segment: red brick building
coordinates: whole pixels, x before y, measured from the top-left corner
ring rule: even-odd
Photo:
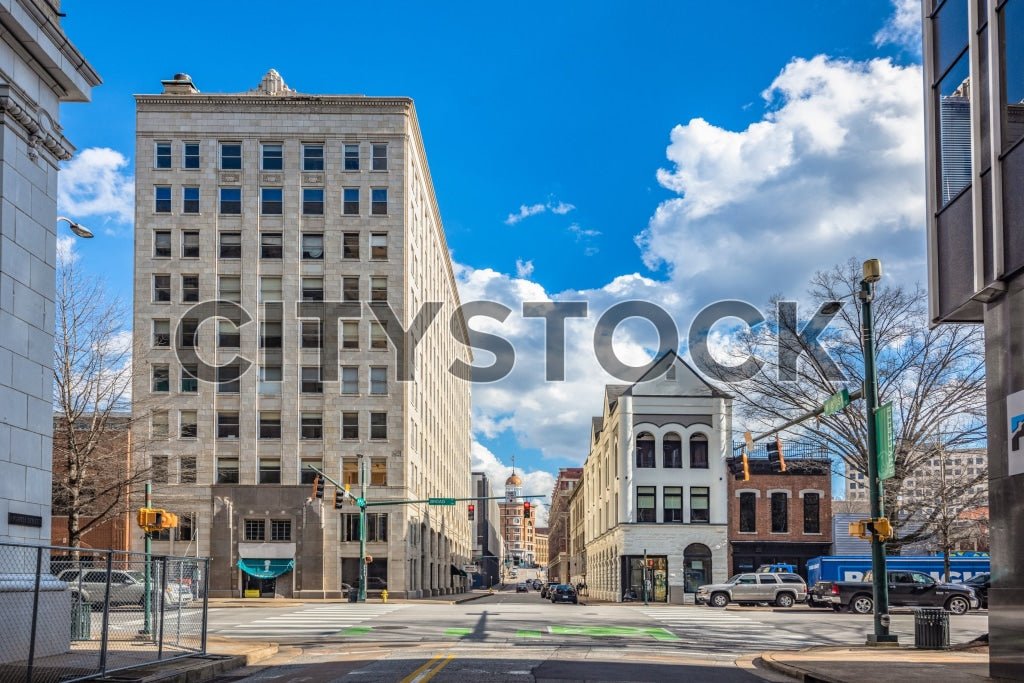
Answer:
[[[785,444],[786,472],[774,472],[763,450],[759,447],[748,460],[750,477],[747,481],[730,479],[728,526],[730,574],[753,571],[762,564],[785,563],[794,565],[799,573],[806,577],[806,561],[814,557],[830,554],[832,544],[831,461],[816,449],[809,451]]]

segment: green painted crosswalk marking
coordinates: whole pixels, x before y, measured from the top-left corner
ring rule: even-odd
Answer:
[[[372,631],[372,627],[350,627],[340,632],[341,635],[363,635]]]
[[[542,636],[542,632],[537,630],[518,630],[516,633],[516,637],[527,638],[539,638]]]
[[[659,640],[676,640],[680,638],[663,628],[618,627],[600,626],[549,626],[549,632],[556,635],[581,635],[593,637],[622,636],[649,636]]]
[[[468,628],[450,628],[445,631],[444,635],[449,636],[463,636],[468,635],[472,633],[472,629]]]

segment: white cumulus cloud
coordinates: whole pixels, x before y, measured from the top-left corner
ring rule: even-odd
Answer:
[[[557,215],[565,215],[576,208],[574,205],[560,201],[548,201],[550,202],[530,205],[521,205],[518,213],[511,213],[504,222],[508,225],[514,225],[519,222],[528,217],[550,211]]]
[[[471,471],[485,473],[491,485],[491,496],[502,496],[505,492],[505,482],[513,472],[511,465],[511,454],[502,457],[502,460],[485,446],[474,440],[471,450]],[[525,471],[522,466],[517,466],[515,472],[523,481],[522,491],[524,495],[535,495],[550,496],[554,486],[555,477],[552,473],[539,470]],[[546,528],[548,521],[549,500],[530,499],[534,510],[535,526]]]
[[[532,260],[527,260],[517,259],[516,264],[516,273],[518,278],[528,278],[534,271],[534,265]]]
[[[921,0],[892,0],[894,12],[883,27],[874,36],[875,44],[879,46],[887,44],[894,44],[902,47],[916,54],[920,54],[922,49],[921,23],[922,19],[922,5]]]
[[[133,222],[134,202],[134,182],[128,160],[119,152],[106,148],[90,148],[81,151],[61,168],[58,178],[58,207],[61,213],[77,218],[95,217],[129,225]]]

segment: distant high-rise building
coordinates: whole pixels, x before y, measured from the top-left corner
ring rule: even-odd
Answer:
[[[167,463],[153,486],[154,505],[191,518],[195,537],[155,542],[155,551],[211,555],[210,595],[336,596],[360,578],[360,510],[330,483],[322,499],[315,496],[315,467],[359,496],[364,484],[368,502],[470,496],[470,387],[449,368],[471,362],[471,351],[451,330],[464,330],[454,276],[413,102],[409,98],[298,94],[272,69],[253,90],[234,94],[203,94],[185,73],[164,82],[161,94],[137,95],[136,208],[133,393],[136,457],[142,464]],[[473,543],[464,507],[416,503],[367,508],[368,589],[387,587],[395,598],[447,593],[464,588]]]

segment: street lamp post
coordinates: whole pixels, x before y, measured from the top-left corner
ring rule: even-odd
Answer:
[[[366,555],[366,504],[365,506],[367,483],[366,460],[365,456],[360,455],[360,478],[361,490],[359,502],[360,514],[359,522],[360,528],[360,558],[359,573],[360,577],[358,599],[359,602],[366,602],[366,596],[367,568]]]
[[[66,221],[68,224],[71,231],[80,238],[91,238],[95,236],[89,229],[79,223],[74,221],[69,218],[62,216],[58,216],[56,221]]]
[[[881,279],[881,262],[877,259],[870,259],[863,263],[863,277],[858,295],[862,305],[862,316],[861,331],[864,350],[864,385],[863,392],[866,404],[867,460],[869,485],[870,515],[872,519],[882,518],[882,493],[879,477],[878,454],[875,414],[878,407],[878,388],[875,361],[872,303],[874,296],[874,283]],[[890,619],[889,614],[885,542],[879,534],[873,532],[871,540],[873,605],[874,609],[874,632],[867,637],[867,645],[889,645],[898,643],[898,636],[889,632]]]

